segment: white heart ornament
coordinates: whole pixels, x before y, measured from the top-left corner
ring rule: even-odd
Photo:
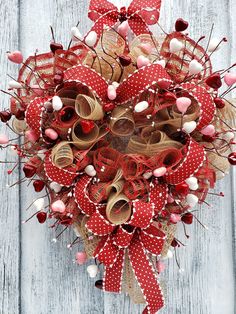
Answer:
[[[198,179],[195,177],[191,177],[185,180],[186,184],[190,185],[189,186],[189,187],[197,184],[198,183]]]
[[[208,51],[211,52],[219,50],[221,48],[219,39],[215,38],[211,39],[211,40],[208,47]]]
[[[189,73],[190,75],[194,75],[198,74],[203,70],[203,66],[196,60],[192,60],[189,65]]]
[[[198,201],[198,197],[196,195],[192,194],[188,194],[186,198],[186,201],[187,203],[191,208],[197,205]]]
[[[180,51],[184,46],[183,47],[182,41],[181,43],[178,39],[174,38],[170,41],[170,52],[172,53],[176,53]]]
[[[52,100],[52,106],[55,111],[58,111],[62,109],[63,105],[61,98],[58,96],[54,96]]]
[[[92,47],[96,44],[97,40],[97,33],[95,31],[91,31],[87,36],[85,39],[85,43],[90,47]]]
[[[134,110],[135,112],[139,113],[147,109],[149,105],[147,101],[142,101],[135,105]]]
[[[166,64],[166,61],[164,60],[159,60],[154,63],[157,64],[158,64],[164,68],[165,68]]]
[[[143,55],[139,55],[141,56],[138,56],[137,61],[137,67],[140,68],[141,68],[150,64],[150,60],[144,56]]]
[[[92,177],[96,176],[96,171],[93,165],[88,165],[84,170],[87,175]]]
[[[197,125],[195,121],[191,121],[189,122],[185,122],[183,125],[183,129],[186,133],[190,134],[191,133],[195,130]]]
[[[97,265],[90,265],[87,267],[87,271],[90,277],[91,278],[95,278],[98,272],[98,268]]]
[[[79,41],[83,39],[82,35],[79,30],[78,27],[72,27],[71,30],[71,36],[73,41]]]

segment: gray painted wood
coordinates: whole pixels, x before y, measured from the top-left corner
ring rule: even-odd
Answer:
[[[129,314],[141,313],[143,306],[133,305],[125,295],[103,294],[93,287],[95,281],[90,279],[86,273],[86,266],[79,267],[72,263],[75,251],[70,251],[65,247],[73,238],[73,232],[66,232],[59,242],[55,244],[50,241],[55,235],[53,230],[32,220],[28,224],[21,226],[20,221],[28,217],[33,210],[26,213],[24,210],[36,196],[26,185],[21,187],[19,204],[19,189],[12,190],[9,194],[1,189],[0,220],[1,227],[0,232],[1,241],[0,252],[1,259],[0,268],[0,314],[18,313],[29,314],[67,313],[74,314],[116,314],[120,313]],[[234,286],[235,266],[235,216],[234,212],[235,200],[234,194],[236,183],[234,175],[219,183],[216,190],[225,192],[226,196],[224,199],[209,198],[212,208],[203,207],[197,214],[200,220],[210,228],[206,232],[198,223],[189,228],[190,240],[185,240],[180,227],[179,238],[189,245],[184,249],[180,249],[178,254],[184,273],[180,275],[174,261],[170,261],[164,276],[168,292],[165,309],[160,312],[166,314],[235,314]],[[33,53],[35,48],[39,48],[41,52],[48,50],[50,36],[49,25],[53,25],[57,39],[67,45],[71,28],[81,19],[81,29],[85,33],[91,24],[86,16],[89,0],[19,0],[19,10],[17,0],[0,1],[0,10],[2,18],[0,22],[0,34],[1,88],[4,84],[6,73],[14,74],[17,67],[6,62],[4,51],[17,48],[19,38],[19,47],[26,56]],[[215,37],[227,36],[231,42],[214,57],[216,68],[226,66],[231,62],[235,62],[236,37],[232,38],[236,31],[236,24],[233,18],[236,13],[236,5],[234,0],[201,0],[197,1],[183,0],[163,0],[161,24],[168,31],[172,30],[177,17],[183,17],[190,22],[190,35],[197,40],[202,34],[208,34],[212,23],[215,22]],[[7,182],[17,180],[17,176],[8,178],[5,174],[7,167],[0,167],[0,173],[3,190]],[[130,0],[112,2],[116,3],[128,4]],[[6,98],[2,98],[1,106],[5,106]],[[0,152],[1,161],[5,153]],[[20,12],[20,21],[17,20]]]

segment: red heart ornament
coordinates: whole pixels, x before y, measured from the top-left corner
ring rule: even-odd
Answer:
[[[222,85],[222,83],[221,78],[219,73],[215,73],[213,74],[206,79],[206,81],[205,81],[208,86],[215,89],[219,89]]]
[[[189,24],[187,24],[189,23],[181,18],[180,18],[178,19],[177,19],[175,24],[175,28],[177,32],[181,32],[187,29]]]
[[[81,120],[80,124],[82,128],[82,131],[86,134],[90,133],[93,129],[95,125],[93,121],[89,120]]]
[[[47,217],[47,213],[45,212],[39,212],[36,216],[40,224],[42,224],[46,221]]]

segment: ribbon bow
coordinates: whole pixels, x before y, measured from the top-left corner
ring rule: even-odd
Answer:
[[[74,190],[74,197],[79,207],[89,218],[86,227],[92,233],[101,237],[101,239],[94,253],[94,257],[104,264],[105,268],[103,286],[103,290],[113,292],[121,292],[121,287],[124,264],[125,254],[127,253],[130,262],[139,285],[144,295],[147,305],[143,313],[148,313],[155,314],[164,304],[164,300],[161,289],[159,285],[155,271],[151,264],[147,252],[157,256],[161,254],[166,237],[164,233],[156,227],[152,220],[154,216],[164,208],[168,195],[167,184],[159,184],[156,180],[150,192],[150,201],[147,203],[140,201],[133,201],[133,212],[131,218],[127,223],[120,225],[115,225],[108,221],[105,214],[105,210],[106,206],[103,205],[97,206],[90,201],[87,191],[87,187],[91,180],[87,175],[83,175],[77,183]]]
[[[131,29],[136,35],[145,34],[150,34],[150,30],[148,29],[147,25],[152,25],[157,23],[159,18],[161,4],[161,0],[133,0],[128,8],[123,7],[119,10],[115,5],[106,0],[91,0],[90,3],[88,16],[95,23],[91,30],[96,31],[99,38],[102,33],[105,24],[106,26],[112,27],[118,22],[123,22],[127,20]]]

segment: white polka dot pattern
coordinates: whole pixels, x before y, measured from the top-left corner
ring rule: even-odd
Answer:
[[[147,0],[143,1],[139,0],[134,0],[127,9],[122,12],[125,16],[129,22],[130,27],[134,34],[138,35],[147,33],[151,33],[146,24],[150,25],[157,24],[159,17],[161,4],[161,0]],[[99,37],[101,35],[105,25],[112,26],[116,24],[119,20],[120,13],[118,9],[114,5],[109,2],[105,0],[100,1],[98,0],[91,0],[88,15],[91,20],[95,22],[95,23],[91,30],[95,30]]]
[[[103,102],[107,100],[107,89],[108,85],[105,79],[99,74],[90,68],[86,66],[82,65],[79,65],[72,67],[67,70],[64,72],[64,76],[65,80],[70,81],[74,81],[79,82],[88,87],[98,96],[102,102],[103,100]]]
[[[216,107],[212,98],[212,97],[204,87],[200,85],[196,85],[192,83],[186,83],[181,86],[188,91],[190,95],[194,97],[197,101],[200,107],[200,118],[197,124],[197,130],[201,130],[205,127],[211,123],[214,117],[216,109]]]
[[[78,174],[74,172],[69,171],[65,169],[59,168],[54,165],[53,164],[50,158],[50,156],[47,156],[45,159],[44,167],[46,175],[50,180],[55,182],[63,186],[67,186],[67,187],[71,186],[74,180],[77,176]]]
[[[134,201],[133,204],[133,213],[130,220],[127,224],[137,227],[142,228],[147,228],[150,224],[154,215],[154,206],[150,202],[146,203],[141,201]]]
[[[105,267],[105,269],[103,281],[103,290],[110,292],[114,292],[119,293],[121,292],[121,287],[123,271],[124,263],[125,251],[123,250],[119,250],[119,254],[116,261],[112,267]]]
[[[117,95],[118,95],[116,100],[118,104],[123,104],[137,97],[145,90],[152,86],[156,84],[166,84],[166,88],[170,87],[171,81],[170,77],[162,66],[158,64],[152,64],[137,70],[126,79],[123,82],[117,89]]]
[[[114,230],[115,226],[113,225],[105,219],[103,215],[100,213],[98,209],[96,209],[96,210],[92,215],[88,221],[86,225],[87,229],[91,232],[96,235],[103,236],[109,234]]]
[[[122,226],[120,226],[114,238],[114,244],[115,244],[119,247],[126,248],[130,244],[130,240],[131,241],[135,231],[135,229],[130,233],[125,230]]]
[[[159,213],[165,206],[167,202],[168,194],[168,186],[165,184],[160,184],[156,178],[153,182],[153,187],[151,187],[150,194],[150,202],[154,204],[154,209],[156,213]]]
[[[153,227],[154,228],[156,227],[151,226],[152,228],[147,228],[150,230],[143,230],[140,235],[140,239],[142,242],[146,250],[155,255],[160,255],[162,251],[162,250],[165,240],[166,237],[164,233],[163,232],[161,236],[161,232],[159,230],[160,235],[158,236],[154,236],[151,232]]]
[[[190,141],[188,145],[188,149],[185,157],[183,161],[175,170],[170,172],[169,174],[165,176],[167,183],[175,185],[181,183],[191,176],[196,172],[197,172],[202,165],[205,159],[205,154],[204,147],[199,144],[192,139],[190,139]]]
[[[78,181],[75,186],[74,192],[75,200],[81,210],[85,215],[90,216],[95,212],[96,208],[96,206],[90,200],[87,194],[87,187],[90,182],[91,182],[92,178],[86,175],[83,175]]]
[[[31,101],[26,111],[25,117],[27,125],[35,132],[37,136],[41,136],[40,135],[41,117],[43,109],[44,109],[43,104],[51,98],[42,98],[38,97]]]
[[[128,249],[130,261],[135,274],[135,276],[139,284],[144,296],[147,303],[147,306],[143,313],[149,313],[153,314],[157,312],[161,308],[164,306],[164,300],[163,295],[155,274],[155,271],[150,263],[143,246],[138,237],[133,239],[131,246]]]
[[[107,266],[111,267],[116,261],[118,257],[120,249],[116,246],[113,243],[112,237],[110,235],[105,242],[100,250],[99,251],[97,247],[96,250],[94,254],[95,259],[96,258],[102,263],[106,266]]]

